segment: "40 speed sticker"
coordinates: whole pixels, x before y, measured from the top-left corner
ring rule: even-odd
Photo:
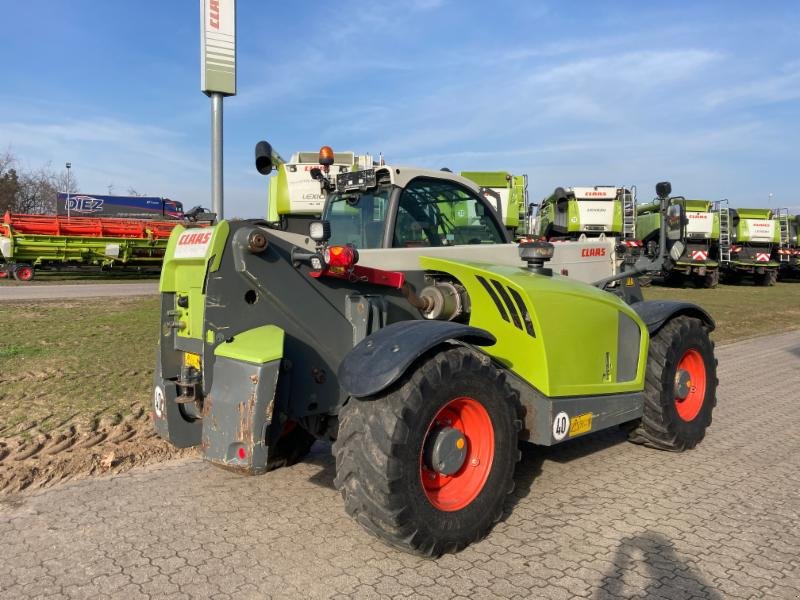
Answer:
[[[162,418],[165,410],[165,398],[163,390],[160,387],[156,386],[154,392],[154,409],[155,413],[158,418]]]
[[[554,439],[557,441],[562,441],[568,435],[570,426],[570,420],[568,414],[562,411],[557,414],[554,419],[552,431]]]
[[[557,414],[553,421],[553,430],[552,428],[553,438],[557,441],[561,441],[568,437],[574,437],[591,431],[593,414],[591,412],[571,417],[563,411]]]

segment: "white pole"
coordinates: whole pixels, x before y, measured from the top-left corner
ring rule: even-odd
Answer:
[[[218,221],[224,218],[223,211],[223,95],[220,93],[210,93],[212,114],[211,117],[211,145],[211,169],[212,191],[211,195],[212,203],[212,212],[216,213]]]

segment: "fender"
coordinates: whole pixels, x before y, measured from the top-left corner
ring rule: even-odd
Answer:
[[[410,320],[391,324],[366,337],[346,354],[338,370],[338,379],[341,387],[349,395],[355,397],[371,396],[385,389],[397,380],[411,365],[419,357],[432,348],[448,340],[458,340],[469,344],[481,346],[493,345],[497,339],[486,330],[448,321]]]
[[[645,323],[651,335],[655,334],[669,320],[680,315],[684,315],[700,319],[709,327],[709,332],[715,330],[715,323],[712,317],[704,309],[693,303],[677,301],[642,301],[629,305]]]

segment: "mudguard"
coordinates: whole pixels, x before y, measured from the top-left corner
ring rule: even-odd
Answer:
[[[650,334],[653,335],[670,319],[677,316],[682,315],[698,318],[708,326],[710,331],[715,330],[715,323],[713,319],[704,309],[693,303],[677,301],[642,301],[631,305],[631,307],[639,316],[646,325]]]
[[[446,321],[413,320],[390,324],[364,339],[346,354],[338,370],[338,379],[343,390],[349,395],[355,397],[364,397],[373,395],[385,389],[397,380],[411,365],[419,357],[432,348],[448,340],[458,340],[470,344],[480,346],[494,345],[496,338],[488,331],[462,324]]]

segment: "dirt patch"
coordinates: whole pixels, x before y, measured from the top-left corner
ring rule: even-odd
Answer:
[[[142,410],[136,414],[121,417],[117,423],[111,424],[107,420],[97,421],[86,427],[69,426],[55,431],[45,431],[35,428],[22,435],[0,440],[0,497],[49,486],[66,480],[96,475],[121,473],[134,467],[162,461],[176,457],[193,455],[196,451],[178,449],[156,436],[149,415]]]

